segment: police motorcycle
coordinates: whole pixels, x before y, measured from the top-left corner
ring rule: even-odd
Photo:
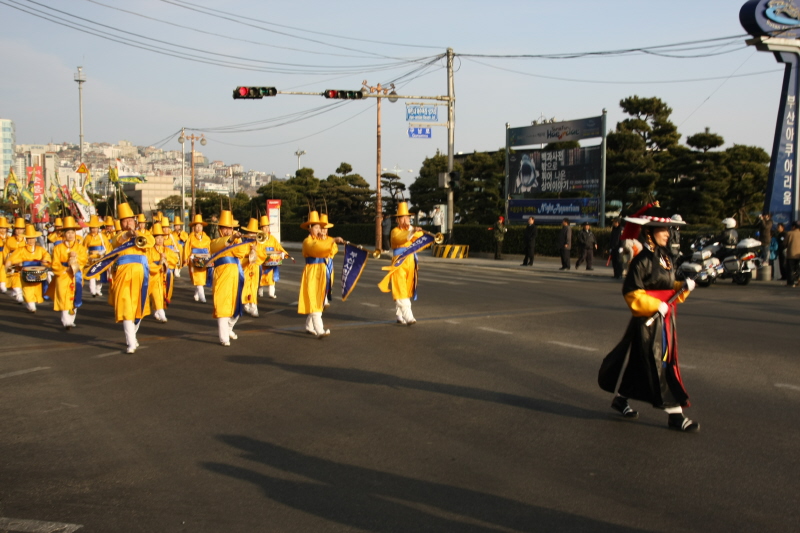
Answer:
[[[722,221],[726,228],[722,236],[705,235],[699,236],[691,246],[693,251],[690,262],[684,262],[679,268],[685,277],[694,277],[697,284],[702,287],[708,287],[718,279],[732,279],[737,285],[747,285],[752,278],[752,273],[762,265],[757,253],[761,245],[760,241],[750,238],[743,239],[737,242],[738,236],[734,228],[736,224],[735,219],[727,218]]]

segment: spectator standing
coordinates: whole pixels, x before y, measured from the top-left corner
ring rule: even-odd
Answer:
[[[762,243],[763,257],[765,261],[769,259],[769,248],[771,243],[773,222],[770,213],[759,215],[758,224],[757,224],[760,234],[760,239]]]
[[[800,277],[800,228],[796,220],[792,225],[792,230],[787,232],[786,243],[787,286],[797,287]]]
[[[612,223],[612,227],[610,235],[610,248],[609,252],[613,270],[613,275],[614,279],[622,279],[622,260],[621,255],[622,245],[621,236],[622,230],[619,219],[614,219]]]
[[[777,225],[777,230],[776,239],[778,244],[777,253],[777,257],[780,273],[780,280],[785,281],[787,280],[786,253],[786,233],[784,224],[781,223]]]
[[[590,224],[588,221],[583,223],[583,228],[579,233],[577,238],[578,250],[578,258],[576,262],[576,270],[585,260],[586,264],[586,270],[593,270],[592,264],[594,252],[597,248],[596,239],[590,228]]]
[[[570,253],[572,245],[572,234],[568,218],[564,218],[562,221],[562,227],[559,234],[558,243],[560,249],[562,266],[559,270],[570,270]]]
[[[534,261],[535,245],[538,229],[538,228],[535,224],[535,220],[532,216],[528,218],[528,224],[524,230],[525,248],[525,256],[521,266],[532,266]]]
[[[432,216],[433,233],[438,233],[442,232],[442,228],[444,219],[442,211],[441,211],[437,205],[434,209]]]
[[[493,231],[493,235],[495,243],[495,260],[502,260],[502,251],[504,236],[507,231],[503,216],[499,216],[497,221],[494,227],[488,229]]]
[[[381,226],[382,234],[382,251],[391,251],[391,241],[392,221],[391,216],[388,212],[383,215]]]

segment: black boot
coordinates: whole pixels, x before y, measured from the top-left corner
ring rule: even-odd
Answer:
[[[639,413],[631,408],[628,403],[627,399],[621,396],[616,396],[612,402],[611,407],[621,413],[623,417],[630,419],[638,419]]]
[[[685,432],[698,432],[700,428],[699,424],[684,416],[683,413],[676,413],[674,414],[669,414],[668,425],[669,429],[672,429]]]

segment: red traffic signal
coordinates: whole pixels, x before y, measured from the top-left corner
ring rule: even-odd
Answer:
[[[355,91],[341,90],[325,90],[322,94],[325,98],[330,99],[349,99],[353,100],[358,99],[364,99],[364,91],[362,90]]]
[[[266,96],[267,97],[275,96],[278,90],[274,87],[253,87],[239,86],[233,92],[233,99],[260,99]]]

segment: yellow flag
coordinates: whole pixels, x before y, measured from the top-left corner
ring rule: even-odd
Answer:
[[[119,178],[118,173],[118,169],[114,167],[110,166],[109,165],[108,178],[113,184],[117,182]]]
[[[90,204],[82,194],[76,189],[74,184],[72,189],[71,194],[73,200],[81,205],[88,207]]]

